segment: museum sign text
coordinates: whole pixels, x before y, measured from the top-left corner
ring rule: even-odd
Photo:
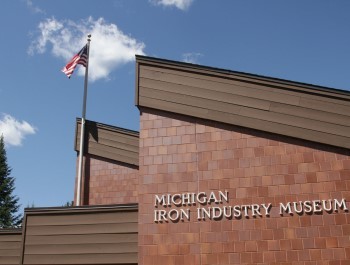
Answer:
[[[263,217],[269,217],[273,207],[272,203],[246,204],[229,204],[229,193],[226,191],[219,191],[191,193],[163,194],[154,196],[154,222],[168,222],[189,221],[191,217],[191,213],[195,211],[195,216],[198,221],[213,220],[250,218]],[[322,214],[323,212],[332,213],[336,213],[340,211],[348,212],[348,208],[346,204],[346,200],[344,198],[340,199],[311,200],[288,202],[281,202],[276,206],[280,216],[299,214]]]

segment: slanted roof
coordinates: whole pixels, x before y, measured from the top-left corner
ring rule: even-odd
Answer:
[[[350,149],[350,92],[346,91],[279,79],[190,64],[142,56],[136,56],[136,105],[140,108],[150,108],[224,123],[297,138]]]
[[[84,153],[93,155],[136,166],[139,166],[139,134],[138,132],[96,122],[92,121],[86,120],[85,133],[85,138]],[[74,148],[78,153],[80,149],[80,137],[81,119],[77,117],[76,124],[75,141]]]

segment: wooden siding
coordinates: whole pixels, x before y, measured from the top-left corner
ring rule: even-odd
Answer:
[[[26,209],[25,214],[24,246],[21,260],[26,264],[137,264],[138,242],[137,235],[138,215],[137,204],[128,205],[66,208]]]
[[[346,91],[321,87],[277,79],[263,77],[217,69],[141,56],[137,56],[136,71],[137,75],[136,82],[136,106],[145,107],[196,117],[273,133],[350,149],[350,93]]]
[[[124,129],[95,122],[91,121],[86,121],[85,134],[85,153],[86,153],[113,160],[136,166],[138,166],[139,150],[139,132]],[[80,143],[80,137],[81,119],[77,119],[76,125],[75,144],[75,150],[79,153]]]
[[[19,264],[20,258],[20,254],[22,238],[22,230],[20,229],[0,229],[0,264]]]

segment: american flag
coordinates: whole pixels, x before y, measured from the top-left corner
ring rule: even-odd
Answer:
[[[88,56],[87,51],[87,45],[85,45],[67,64],[64,68],[63,66],[62,72],[66,74],[69,79],[73,73],[75,69],[78,64],[83,65],[85,68],[87,65]]]

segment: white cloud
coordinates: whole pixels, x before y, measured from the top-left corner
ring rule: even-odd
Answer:
[[[174,6],[184,11],[187,10],[194,0],[150,0],[150,2],[156,5],[170,6]]]
[[[31,12],[36,13],[45,14],[45,11],[44,11],[38,7],[36,6],[34,6],[33,2],[30,0],[26,0],[27,7],[29,8]]]
[[[0,120],[0,135],[3,135],[4,139],[6,145],[21,146],[24,139],[26,135],[35,134],[37,129],[25,121],[19,121],[15,119],[15,118],[8,114],[4,114],[1,116],[4,116]]]
[[[59,21],[54,18],[50,18],[43,21],[38,26],[40,35],[33,41],[28,50],[29,54],[33,55],[37,53],[41,54],[46,52],[49,46],[53,55],[56,57],[64,59],[66,64],[85,44],[88,33],[92,35],[90,47],[89,72],[89,78],[92,81],[103,78],[108,78],[111,71],[121,65],[135,60],[135,54],[144,55],[145,44],[125,34],[114,24],[107,24],[103,18],[95,20],[90,16],[88,19],[77,22],[66,20]],[[82,66],[77,73],[84,76],[84,70]]]
[[[198,64],[199,62],[199,58],[203,56],[201,53],[184,53],[182,56],[182,61],[187,63]]]

